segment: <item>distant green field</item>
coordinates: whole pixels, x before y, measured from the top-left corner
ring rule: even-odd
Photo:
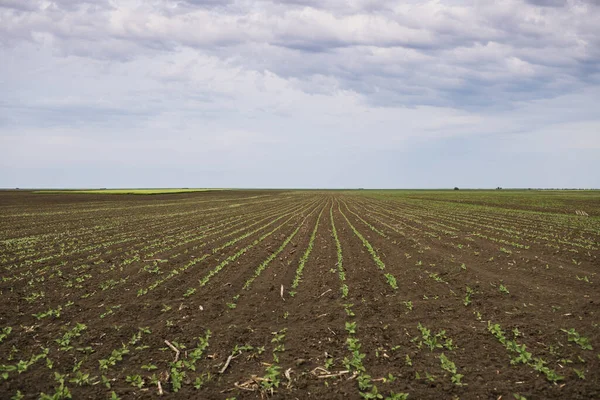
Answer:
[[[425,200],[444,203],[452,203],[469,204],[475,206],[497,207],[509,209],[520,209],[544,212],[575,214],[577,210],[584,211],[591,216],[600,216],[600,190],[520,190],[504,189],[502,190],[365,190],[355,192],[367,196],[391,200],[401,198],[418,202]]]
[[[175,189],[172,188],[168,189],[104,189],[82,190],[46,190],[36,191],[33,193],[42,193],[46,194],[49,193],[66,194],[70,193],[83,194],[126,194],[143,195],[166,194],[170,194],[194,192],[224,190],[222,189]]]

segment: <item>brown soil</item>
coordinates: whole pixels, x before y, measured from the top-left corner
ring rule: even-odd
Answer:
[[[113,392],[121,398],[158,398],[158,381],[165,397],[181,398],[359,399],[368,391],[358,383],[374,384],[384,399],[394,393],[407,393],[410,399],[510,399],[517,394],[528,399],[600,399],[600,357],[599,276],[600,218],[533,212],[530,199],[522,207],[510,205],[462,204],[442,199],[418,199],[365,192],[228,191],[142,196],[131,195],[35,194],[23,191],[0,191],[0,325],[7,333],[0,342],[0,398],[10,398],[19,392],[27,399],[60,392],[60,376],[74,399],[110,398]],[[525,345],[531,360],[523,362],[487,328],[499,323],[507,341]],[[80,322],[87,327],[67,344],[58,342]],[[360,365],[347,365],[353,356],[347,338],[359,344]],[[208,347],[193,361],[193,349],[209,330]],[[341,247],[345,280],[341,280],[332,217]],[[104,370],[99,366],[123,347],[129,351]],[[454,363],[461,385],[441,366],[444,358]],[[297,288],[292,287],[301,260],[310,246]],[[422,331],[428,328],[438,344],[430,349]],[[174,364],[175,353],[165,341],[180,349],[180,364]],[[389,284],[386,273],[394,276],[398,289]],[[552,371],[562,378],[554,382],[547,378]],[[50,310],[60,310],[60,315],[40,315]],[[312,245],[310,237],[319,221]],[[181,387],[175,382],[182,371]],[[467,289],[473,291],[465,305]]]

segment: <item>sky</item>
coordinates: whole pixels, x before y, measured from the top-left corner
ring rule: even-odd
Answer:
[[[600,188],[600,0],[475,0],[396,1],[380,0],[88,0],[0,0],[0,188],[186,187],[341,188],[491,188],[500,187],[567,188]]]

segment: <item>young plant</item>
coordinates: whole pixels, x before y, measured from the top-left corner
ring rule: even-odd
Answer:
[[[388,283],[393,289],[398,289],[398,287],[396,279],[392,274],[387,273],[383,276],[385,276]]]
[[[464,305],[467,306],[471,304],[471,297],[474,293],[473,289],[471,289],[468,285],[466,288],[466,294],[464,299],[463,302]]]
[[[3,330],[0,333],[0,343],[2,343],[4,339],[5,339],[9,336],[12,331],[12,327],[8,326],[1,329]]]
[[[456,365],[442,352],[439,357],[442,369],[448,372],[452,375],[450,380],[457,386],[465,386],[460,380],[465,376],[458,373]]]
[[[564,329],[560,330],[568,334],[568,341],[576,343],[580,347],[585,350],[593,350],[593,348],[589,341],[589,339],[580,335],[574,328],[572,328],[568,330]]]
[[[341,287],[342,296],[343,298],[347,298],[349,293],[349,289],[347,285],[345,284],[344,283]]]
[[[140,389],[144,386],[144,382],[143,378],[139,375],[132,375],[126,377],[126,382],[130,383],[131,385]]]
[[[72,339],[81,336],[81,332],[87,329],[87,327],[85,324],[77,323],[75,327],[74,327],[69,331],[64,334],[61,339],[56,339],[55,342],[59,344],[61,351],[67,351],[73,348],[70,344]]]
[[[345,328],[349,335],[353,335],[356,334],[356,328],[357,330],[356,323],[357,322],[346,322],[345,324]]]
[[[194,388],[198,390],[202,388],[204,385],[212,380],[212,375],[208,372],[202,374],[195,379],[194,384]]]
[[[280,370],[282,368],[276,365],[271,365],[266,368],[266,373],[260,381],[260,387],[263,391],[273,394],[275,389],[278,388],[281,382],[280,379]]]

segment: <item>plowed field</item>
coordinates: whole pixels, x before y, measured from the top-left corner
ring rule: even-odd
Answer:
[[[600,237],[599,194],[516,192],[478,194],[474,192],[314,191],[222,191],[150,196],[0,192],[0,398],[100,399],[105,398],[284,399],[501,399],[600,399]]]

